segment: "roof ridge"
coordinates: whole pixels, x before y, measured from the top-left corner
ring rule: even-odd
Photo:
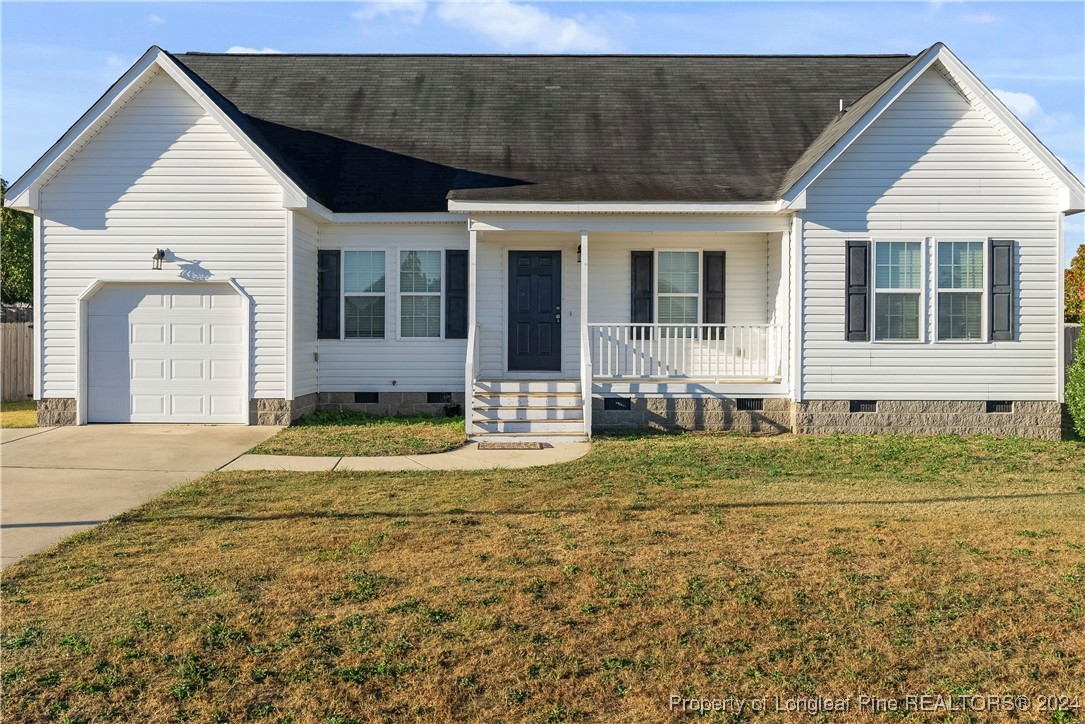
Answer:
[[[582,59],[615,58],[749,58],[757,59],[773,58],[912,58],[916,55],[905,53],[870,54],[738,54],[652,53],[644,54],[624,53],[577,54],[565,53],[550,54],[540,53],[533,54],[495,53],[239,53],[191,51],[173,55],[184,56],[248,57],[278,58],[291,57],[341,57],[364,58],[523,58],[527,59],[544,58],[571,58]]]

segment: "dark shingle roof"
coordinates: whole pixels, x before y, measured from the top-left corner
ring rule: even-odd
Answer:
[[[839,99],[851,105],[912,62],[914,56],[427,56],[182,54],[175,57],[307,194],[336,212],[443,211],[449,198],[467,200],[595,201],[748,201],[773,199],[813,142],[854,113],[839,114]]]

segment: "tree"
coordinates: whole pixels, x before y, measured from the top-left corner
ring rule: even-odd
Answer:
[[[1078,337],[1075,347],[1074,361],[1067,369],[1067,382],[1065,390],[1066,403],[1076,431],[1081,437],[1085,437],[1085,333]],[[1079,250],[1078,258],[1082,256]]]
[[[1065,297],[1065,322],[1085,322],[1085,245],[1080,245],[1075,256],[1072,260],[1069,268],[1065,270]]]
[[[0,298],[4,303],[19,302],[31,303],[33,295],[33,245],[32,216],[24,212],[2,207],[7,188],[7,182],[0,178],[0,235]]]

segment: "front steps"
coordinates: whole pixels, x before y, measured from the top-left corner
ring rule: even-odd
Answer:
[[[585,440],[581,387],[579,381],[561,380],[502,380],[502,381],[476,381],[471,399],[469,436],[473,439],[542,442],[576,441]]]

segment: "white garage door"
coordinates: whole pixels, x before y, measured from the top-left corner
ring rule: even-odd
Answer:
[[[237,292],[225,284],[154,284],[107,284],[89,300],[87,312],[87,393],[89,422],[182,423],[227,423],[248,422],[244,369],[245,359],[243,306]]]

